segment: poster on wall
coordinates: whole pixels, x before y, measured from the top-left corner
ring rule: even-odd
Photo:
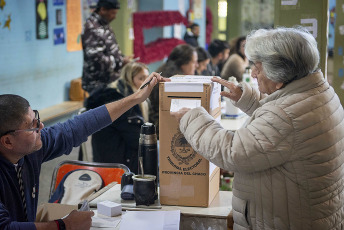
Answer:
[[[62,10],[61,9],[57,9],[56,12],[56,25],[61,25],[63,23],[62,18]]]
[[[64,0],[53,0],[53,5],[56,6],[60,6],[64,4]]]
[[[47,4],[47,0],[36,0],[36,38],[39,39],[47,39],[48,37],[48,19]]]
[[[67,44],[67,51],[78,51],[82,49],[81,37],[82,29],[81,8],[81,2],[79,1],[71,0],[67,0],[66,4],[67,22],[66,21],[67,29],[67,38],[66,36]]]
[[[63,28],[58,28],[54,29],[54,45],[63,44],[65,43],[65,39],[64,30]]]

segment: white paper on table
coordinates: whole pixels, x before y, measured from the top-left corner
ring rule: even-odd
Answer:
[[[108,217],[100,214],[99,215],[95,209],[94,211],[95,215],[92,218],[92,227],[101,228],[113,228],[117,227],[117,226],[121,221],[121,214],[120,216],[112,217]]]
[[[134,229],[147,230],[179,230],[180,216],[180,209],[175,211],[127,211],[125,215],[123,215],[120,227],[120,230],[130,230]]]
[[[192,109],[194,108],[201,107],[201,100],[183,99],[172,99],[171,102],[170,111],[172,112],[176,112],[180,110],[182,108],[188,108]]]

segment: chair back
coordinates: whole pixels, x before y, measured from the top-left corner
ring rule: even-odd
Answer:
[[[71,160],[67,160],[59,163],[55,168],[52,177],[52,182],[51,182],[49,198],[53,195],[57,187],[63,178],[68,172],[79,169],[86,169],[94,171],[98,173],[102,178],[104,182],[104,187],[113,182],[121,183],[121,179],[122,175],[126,172],[130,172],[130,169],[125,165],[117,163],[105,163],[91,162]]]

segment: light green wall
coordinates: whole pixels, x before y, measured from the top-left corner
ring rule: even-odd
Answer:
[[[113,20],[110,24],[115,33],[120,48],[124,55],[132,55],[133,53],[133,40],[130,39],[129,34],[132,27],[132,13],[134,12],[136,5],[134,0],[134,4],[132,8],[128,8],[128,1],[120,1],[121,5],[121,9],[119,10],[115,20]]]
[[[211,35],[213,40],[214,39],[218,37],[218,0],[207,0],[206,2],[206,6],[211,10],[213,18],[213,28],[212,35]]]
[[[341,101],[342,105],[344,104],[344,53],[343,49],[344,43],[344,33],[343,28],[340,31],[340,27],[343,27],[344,24],[344,9],[342,8],[344,5],[344,0],[337,0],[336,3],[336,12],[335,33],[335,39],[334,50],[333,48],[334,54],[333,58],[334,62],[333,75],[333,86]]]
[[[231,40],[231,39],[241,35],[241,1],[239,0],[228,0],[227,7],[227,40]]]
[[[326,77],[327,70],[327,53],[328,11],[328,0],[301,0],[285,0],[282,2],[287,2],[292,5],[281,5],[281,1],[276,1],[275,8],[275,26],[282,26],[291,27],[295,25],[301,25],[310,28],[309,31],[315,36],[318,43],[318,48],[320,52],[320,67]],[[309,23],[301,23],[302,20],[309,20]]]

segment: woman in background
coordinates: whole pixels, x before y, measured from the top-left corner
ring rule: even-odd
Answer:
[[[205,49],[201,47],[197,47],[196,50],[198,58],[198,66],[196,68],[195,75],[202,75],[202,72],[207,69],[207,65],[209,64],[211,56],[210,55]]]
[[[122,163],[128,166],[132,172],[137,173],[138,169],[138,150],[140,130],[142,124],[148,120],[149,102],[147,101],[133,107],[116,120],[109,126],[99,131],[92,135],[93,162],[98,162]],[[108,85],[108,87],[95,90],[86,101],[85,105],[87,109],[92,109],[104,103],[121,99],[137,91],[149,74],[147,66],[142,63],[134,62],[130,62],[122,69],[120,78],[116,81]]]
[[[234,41],[230,42],[235,44],[232,47],[230,56],[224,65],[221,72],[221,78],[228,80],[229,77],[233,76],[237,79],[238,83],[242,81],[242,77],[245,70],[249,65],[248,60],[245,55],[245,48],[246,38],[247,37],[244,36],[237,38]]]
[[[196,68],[198,64],[197,60],[198,60],[196,49],[190,45],[186,44],[182,44],[175,47],[171,52],[166,62],[161,65],[155,72],[160,72],[163,77],[168,78],[174,75],[194,75]],[[150,121],[153,122],[156,127],[157,133],[158,138],[159,136],[159,94],[159,85],[157,84],[154,88],[149,98],[151,102],[152,108],[149,115]]]

